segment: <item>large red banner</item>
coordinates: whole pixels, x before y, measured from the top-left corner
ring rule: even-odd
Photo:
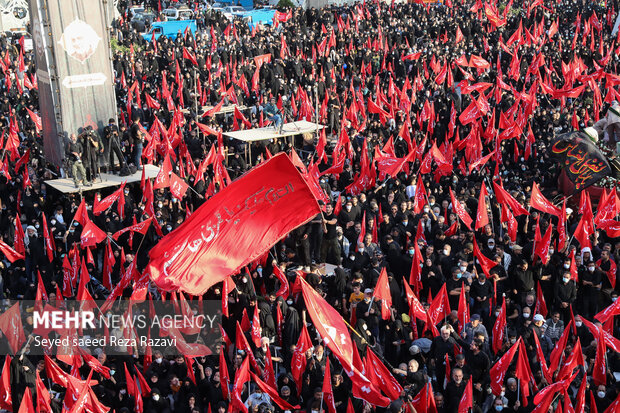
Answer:
[[[290,231],[314,217],[320,212],[318,204],[304,179],[293,165],[286,154],[280,154],[256,167],[215,195],[190,216],[181,226],[165,237],[150,251],[150,262],[146,270],[159,288],[166,291],[181,290],[194,295],[202,295],[213,285],[223,280],[263,254]]]

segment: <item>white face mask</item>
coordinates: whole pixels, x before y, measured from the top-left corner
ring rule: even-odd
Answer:
[[[346,204],[345,208],[347,211],[351,211],[352,207],[353,206],[347,205]]]
[[[549,255],[553,255],[554,254],[554,250],[552,249],[549,250]]]
[[[450,250],[446,249],[443,250],[445,251],[443,251],[446,256],[448,256],[450,254]]]
[[[577,327],[580,327],[584,324],[580,321],[576,321],[575,323]]]
[[[606,394],[605,392],[601,391],[600,390],[597,394],[599,398],[604,398]]]
[[[153,400],[155,401],[159,401],[160,397],[160,395],[158,394],[154,394],[152,397]]]
[[[570,278],[563,278],[563,281],[565,284],[569,282],[570,280]]]
[[[157,358],[155,359],[156,363],[161,364],[163,360],[162,358]]]
[[[497,318],[500,314],[500,312],[495,312],[495,315]]]
[[[527,319],[528,318],[530,317],[530,313],[523,313],[523,317]]]
[[[566,269],[569,269],[570,268],[570,264],[565,264],[562,266]]]
[[[590,266],[589,268],[588,266],[588,269],[590,272],[594,272],[595,271],[595,267],[594,266]]]

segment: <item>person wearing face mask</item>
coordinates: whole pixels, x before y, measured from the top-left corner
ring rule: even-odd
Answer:
[[[170,412],[170,404],[167,398],[163,397],[160,392],[159,388],[152,388],[150,398],[146,400],[144,408],[144,413],[161,413]]]
[[[607,408],[611,405],[612,401],[607,395],[607,393],[605,385],[599,385],[596,390],[596,394],[595,401],[596,407],[599,412],[605,412]]]
[[[579,271],[579,278],[580,286],[579,291],[581,306],[580,313],[590,320],[598,312],[603,274],[596,265],[594,261],[589,261],[586,265],[586,270]]]
[[[563,273],[562,279],[557,282],[556,283],[554,291],[554,306],[563,316],[563,320],[570,320],[570,307],[574,302],[576,298],[576,288],[575,283],[572,279],[569,271]]]
[[[446,287],[450,304],[450,308],[454,309],[458,308],[459,297],[461,293],[461,289],[465,288],[465,292],[469,292],[470,287],[468,281],[462,277],[462,273],[458,267],[453,267],[451,271],[452,277],[446,281]]]
[[[484,273],[479,273],[476,280],[473,281],[471,285],[470,296],[474,301],[473,308],[473,313],[480,314],[485,324],[488,320],[490,304],[490,300],[494,295],[493,284],[487,280]]]
[[[527,294],[533,292],[536,285],[535,276],[528,263],[525,259],[521,259],[516,266],[509,274],[514,286],[513,291],[514,296],[521,300],[525,298]]]
[[[168,373],[170,369],[170,364],[168,360],[163,357],[162,353],[158,350],[156,350],[153,355],[153,362],[150,366],[148,372],[156,375],[159,377],[167,377]]]

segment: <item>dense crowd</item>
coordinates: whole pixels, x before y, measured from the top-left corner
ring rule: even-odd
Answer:
[[[324,212],[277,243],[269,254],[233,276],[235,287],[228,295],[229,315],[222,320],[223,329],[235,342],[236,323],[259,309],[262,344],[252,348],[262,370],[271,356],[279,397],[307,412],[328,411],[322,385],[328,359],[336,411],[457,412],[469,383],[472,387],[471,411],[529,412],[545,404],[534,396],[549,385],[558,395],[544,411],[605,412],[619,411],[619,318],[600,323],[594,316],[616,302],[620,288],[616,282],[620,242],[598,225],[602,206],[619,203],[615,188],[581,191],[566,200],[558,188],[561,166],[548,154],[551,143],[559,134],[589,127],[599,131],[598,144],[609,153],[620,137],[605,115],[617,105],[618,41],[611,33],[619,7],[618,1],[526,1],[492,2],[452,0],[441,5],[357,3],[349,6],[279,12],[273,25],[255,27],[197,6],[198,33],[179,33],[176,39],[146,40],[131,27],[131,13],[125,13],[113,26],[115,87],[119,112],[104,129],[79,131],[66,144],[69,163],[52,166],[43,157],[42,141],[30,111],[37,113],[36,67],[18,38],[0,36],[3,72],[0,107],[6,139],[0,172],[0,225],[3,241],[17,250],[21,232],[26,259],[0,262],[0,298],[35,300],[40,278],[52,303],[63,290],[63,265],[88,256],[89,294],[104,301],[134,261],[138,273],[148,265],[148,251],[226,184],[278,152],[296,153],[323,190]],[[276,265],[294,286],[301,275],[351,324],[351,336],[363,360],[372,349],[402,387],[402,394],[385,409],[352,397],[352,382],[317,334],[299,292],[282,296]],[[210,355],[196,358],[188,374],[187,358],[154,353],[150,367],[143,356],[131,358],[130,371],[143,370],[151,391],[143,399],[144,412],[224,412],[230,401],[222,390],[219,347]],[[113,207],[96,216],[91,209],[117,188],[62,195],[43,181],[72,174],[77,186],[98,179],[100,166],[114,173],[114,157],[124,165],[159,164],[173,155],[172,170],[194,188],[178,200],[167,187],[158,189],[146,200],[142,183],[128,184],[123,188],[124,209]],[[316,121],[326,126],[316,139],[254,141],[250,147],[217,132],[262,127],[301,118]],[[136,400],[129,392],[122,359],[98,353],[99,362],[112,369],[111,379],[94,372],[98,400],[117,412],[136,410]],[[40,356],[21,356],[11,363],[13,404],[16,412],[27,386],[36,393],[35,369],[52,393],[54,411],[60,411],[65,388],[53,382]],[[156,220],[145,235],[125,233],[114,243],[105,241],[87,250],[80,247],[81,224],[74,217],[83,201],[92,222],[109,234],[152,217]],[[250,411],[286,411],[249,381],[240,395]],[[312,341],[301,377],[293,377],[291,359],[306,327]],[[244,354],[231,344],[222,347],[230,381],[243,364]],[[387,317],[382,317],[382,300],[375,300],[377,282],[385,269],[392,301]],[[502,355],[520,348],[497,389],[491,371]],[[541,211],[529,204],[534,185],[560,210],[558,214]],[[239,113],[213,115],[207,111],[222,102],[247,107]],[[464,221],[461,207],[479,223],[482,215],[489,217],[478,230]],[[221,300],[221,282],[206,292],[204,299]],[[597,226],[581,237],[583,221],[596,217]],[[109,284],[103,276],[109,251],[113,256]],[[404,160],[397,170],[385,165],[385,158]],[[56,248],[47,254],[47,230]],[[162,295],[152,283],[148,291],[158,300]],[[24,54],[25,72],[18,71],[19,55]],[[19,145],[8,146],[15,128]],[[90,371],[86,364],[79,373],[84,380]],[[0,345],[8,353],[7,339],[2,335]],[[57,361],[68,372],[72,367]]]

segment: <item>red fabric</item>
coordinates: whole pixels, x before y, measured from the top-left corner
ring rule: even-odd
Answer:
[[[21,259],[24,259],[25,257],[23,253],[19,253],[17,252],[3,241],[1,239],[0,241],[0,252],[2,252],[11,263]]]
[[[170,291],[179,289],[194,295],[202,295],[210,287],[262,255],[280,239],[292,230],[317,215],[320,211],[317,203],[306,183],[285,154],[280,154],[259,165],[219,192],[199,208],[177,229],[163,238],[150,252],[151,261],[146,271],[161,290]]]
[[[151,217],[141,222],[122,229],[113,234],[113,239],[116,240],[124,233],[129,231],[133,232],[137,232],[143,235],[147,232],[153,219],[152,217]]]
[[[428,314],[431,320],[433,325],[435,325],[439,323],[441,319],[445,319],[449,315],[451,311],[447,291],[444,283],[436,297],[434,297],[428,311]]]
[[[383,407],[387,406],[390,402],[388,398],[383,397],[371,382],[361,372],[363,368],[361,361],[354,362],[354,345],[351,339],[344,321],[338,312],[330,305],[313,289],[304,281],[300,279],[304,299],[310,316],[315,327],[323,339],[327,338],[326,343],[329,348],[339,361],[353,382],[353,393],[355,397],[362,398],[372,404]]]
[[[184,196],[189,186],[186,182],[173,172],[172,172],[170,176],[170,182],[169,180],[170,187],[170,191],[175,198],[181,200]]]
[[[31,393],[30,388],[26,388],[26,389],[19,408],[18,413],[35,413],[35,409],[34,409],[32,397]],[[70,413],[73,413],[73,408]]]
[[[506,307],[505,302],[503,300],[499,315],[496,320],[492,330],[492,347],[494,352],[498,353],[502,346],[503,345],[506,326]]]
[[[554,215],[560,217],[561,213],[560,209],[556,207],[542,195],[536,182],[534,182],[532,186],[530,201],[530,206],[540,211]]]
[[[36,375],[36,380],[37,402],[37,412],[42,413],[52,413],[51,403],[51,399],[48,391],[41,379],[37,370]]]
[[[528,211],[515,199],[501,186],[494,181],[493,184],[495,195],[499,203],[506,204],[509,206],[514,216],[525,215],[529,215]]]
[[[467,383],[464,392],[460,401],[458,409],[458,413],[469,413],[471,408],[473,407],[473,395],[472,378]]]
[[[120,187],[120,188],[115,191],[110,195],[97,203],[93,207],[93,214],[97,216],[99,215],[111,207],[120,197],[123,192],[124,188],[126,182],[123,182]]]
[[[392,304],[392,299],[390,291],[389,282],[387,272],[385,266],[381,272],[376,284],[373,294],[375,299],[381,300],[381,316],[383,320],[388,320],[391,315],[390,308]]]
[[[402,387],[375,353],[368,347],[366,356],[365,365],[368,376],[371,381],[378,384],[383,392],[392,400],[398,399],[403,389]]]
[[[452,204],[452,209],[466,226],[470,230],[472,229],[471,225],[473,221],[461,203],[456,198],[451,188],[449,188],[450,195]]]
[[[489,224],[489,217],[488,217],[486,201],[487,190],[485,185],[483,181],[480,193],[478,203],[478,207],[476,217],[475,230],[483,228]]]
[[[328,413],[336,413],[335,401],[331,382],[330,363],[328,358],[326,362],[322,387],[323,396],[328,409]]]
[[[163,162],[162,166],[157,175],[153,184],[153,190],[157,189],[164,188],[170,185],[170,174],[172,171],[172,167],[170,159],[168,155],[166,155]]]
[[[11,386],[10,373],[10,369],[11,357],[6,354],[4,366],[2,370],[2,374],[0,377],[0,408],[10,411],[13,409],[12,405]]]
[[[253,381],[257,384],[259,388],[269,396],[275,404],[279,406],[283,410],[291,410],[291,411],[299,409],[299,405],[293,406],[279,396],[277,390],[263,381],[254,373],[250,372],[250,375]]]
[[[107,237],[106,233],[99,228],[90,220],[89,220],[84,227],[80,236],[81,243],[81,247],[83,248],[96,245],[106,239]]]
[[[606,351],[607,349],[605,344],[604,331],[601,329],[599,329],[598,334],[594,336],[597,341],[597,346],[596,355],[592,372],[592,379],[596,385],[606,385],[606,375],[607,371],[606,362]]]
[[[190,60],[190,61],[193,65],[198,66],[198,61],[197,63],[196,57],[189,52],[186,47],[183,47],[183,58],[186,59]]]
[[[292,356],[291,365],[291,373],[296,384],[298,392],[300,391],[302,382],[302,375],[304,372],[306,367],[307,361],[305,353],[308,349],[312,348],[312,343],[309,336],[306,325],[304,324],[299,338]]]
[[[19,303],[16,303],[2,314],[0,317],[0,328],[6,337],[9,345],[14,354],[19,351],[26,340],[22,324],[19,306]]]
[[[290,289],[288,280],[286,276],[278,266],[274,265],[273,269],[273,273],[276,277],[280,283],[280,287],[276,293],[277,297],[281,296],[287,298],[289,294]]]

